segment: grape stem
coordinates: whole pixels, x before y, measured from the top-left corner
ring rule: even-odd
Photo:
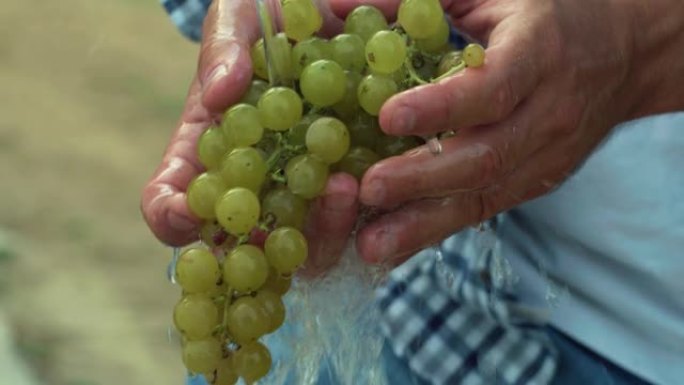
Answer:
[[[440,76],[436,78],[431,79],[431,83],[436,83],[461,71],[466,68],[466,66],[465,62],[461,60],[457,65],[451,68],[446,72]]]

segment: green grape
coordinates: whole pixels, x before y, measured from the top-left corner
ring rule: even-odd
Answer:
[[[461,64],[463,60],[463,51],[450,51],[443,55],[439,63],[437,70],[437,76],[441,76],[443,75],[453,68]]]
[[[216,203],[216,217],[220,224],[231,234],[238,236],[246,234],[256,226],[260,213],[259,199],[251,190],[241,187],[236,187],[229,190],[220,197]]]
[[[237,350],[233,359],[236,370],[245,381],[247,385],[251,385],[258,380],[265,376],[270,370],[272,363],[271,355],[267,347],[261,343],[257,342],[242,346],[239,350]]]
[[[318,60],[306,66],[302,72],[300,79],[300,90],[305,99],[315,106],[320,107],[324,107],[331,106],[341,100],[344,96],[346,88],[346,81],[344,72],[341,66],[332,60]]]
[[[397,21],[411,38],[416,39],[424,39],[429,37],[437,32],[441,21],[444,17],[444,13],[439,0],[402,0],[399,7]]]
[[[224,282],[230,287],[240,292],[251,292],[260,288],[266,280],[268,275],[268,265],[263,252],[257,247],[246,243],[235,248],[227,255],[223,265],[223,274]]]
[[[398,92],[398,87],[395,81],[388,77],[379,75],[372,74],[363,78],[358,87],[357,93],[360,106],[369,114],[376,117],[385,101]]]
[[[258,194],[266,177],[267,169],[266,163],[259,151],[252,147],[240,147],[233,150],[225,156],[221,164],[220,173],[226,183],[227,188],[238,187],[247,188]]]
[[[481,45],[477,44],[469,44],[464,48],[463,53],[463,59],[467,67],[479,67],[484,64],[485,56],[485,50]]]
[[[316,32],[321,28],[323,20],[314,3],[310,0],[282,0],[281,9],[283,17],[285,34],[291,39],[296,41],[300,41],[310,36]]]
[[[343,122],[337,119],[329,117],[322,117],[311,124],[306,135],[306,145],[309,152],[317,156],[325,162],[330,164],[338,161],[345,155],[349,148],[350,139],[348,130]]]
[[[231,358],[224,358],[219,364],[216,373],[215,380],[210,384],[215,385],[234,385],[238,382],[239,377],[236,370],[235,370],[233,361],[231,356]]]
[[[378,139],[376,146],[376,153],[380,155],[383,158],[400,155],[409,150],[421,145],[421,143],[417,138],[410,136],[399,137],[391,136],[384,136]]]
[[[340,34],[331,40],[332,52],[332,56],[333,60],[346,70],[361,73],[365,67],[366,63],[365,56],[365,42],[359,35],[353,34]]]
[[[436,53],[442,51],[447,46],[449,37],[449,26],[447,21],[445,17],[442,17],[438,28],[435,33],[425,38],[416,40],[416,44],[419,49],[426,52],[431,53]]]
[[[182,348],[182,358],[185,366],[190,372],[200,374],[209,374],[215,371],[218,367],[222,358],[222,350],[220,342],[212,338],[194,341],[187,341]]]
[[[401,68],[407,55],[406,44],[403,38],[397,32],[391,31],[379,31],[370,38],[366,44],[365,49],[365,54],[366,60],[369,66],[374,73],[388,75],[393,73]]]
[[[317,158],[310,155],[300,155],[289,160],[286,166],[285,171],[288,187],[291,192],[305,199],[311,199],[316,197],[322,193],[325,187],[328,177],[329,171],[327,165]]]
[[[210,291],[216,283],[220,275],[218,262],[216,258],[209,250],[202,248],[190,248],[183,252],[179,257],[176,263],[175,270],[175,275],[176,281],[183,289],[186,293],[201,293]]]
[[[304,236],[299,230],[289,227],[281,227],[270,233],[264,245],[265,255],[270,265],[282,274],[291,274],[299,267],[303,264],[307,257],[308,251],[307,241]]]
[[[203,219],[213,219],[215,216],[214,205],[217,200],[226,189],[225,183],[219,174],[215,172],[210,171],[201,174],[191,181],[187,189],[187,201],[189,209],[196,215]]]
[[[280,275],[275,269],[271,268],[267,280],[262,288],[264,290],[268,290],[272,292],[276,293],[282,296],[288,292],[291,286],[292,278],[290,277]]]
[[[311,37],[311,38],[298,42],[294,47],[292,51],[292,66],[295,79],[299,79],[304,68],[314,62],[319,60],[328,59],[332,56],[329,52],[330,51],[329,42],[323,39],[316,37]]]
[[[372,165],[381,160],[380,156],[368,148],[362,147],[353,147],[337,165],[337,170],[353,175],[357,180],[361,181],[365,173]]]
[[[376,32],[388,29],[388,23],[381,11],[372,6],[363,5],[354,9],[345,19],[344,32],[348,34],[355,34],[361,37],[364,42],[368,41]]]
[[[381,130],[378,123],[377,118],[371,116],[364,112],[361,112],[346,124],[350,134],[351,142],[351,146],[358,146],[370,148],[374,148],[377,140],[382,134]]]
[[[258,108],[262,125],[265,127],[275,131],[284,131],[295,125],[302,118],[303,106],[302,101],[298,94],[292,89],[284,87],[275,87],[270,89],[261,96],[258,103]]]
[[[204,223],[200,229],[200,240],[206,245],[210,248],[213,248],[224,245],[229,239],[228,235],[222,227],[216,221],[212,220]]]
[[[272,291],[262,289],[256,293],[255,297],[260,303],[269,321],[269,327],[266,333],[268,334],[277,330],[284,322],[286,313],[285,307],[280,295]]]
[[[268,68],[265,51],[264,40],[265,39],[261,38],[251,47],[251,56],[253,71],[257,76],[265,80],[269,80],[268,72]]]
[[[256,107],[248,104],[237,104],[227,110],[223,117],[222,125],[223,133],[227,140],[233,147],[250,146],[256,144],[261,140],[263,133],[263,127],[259,120],[259,113]]]
[[[306,201],[288,190],[287,188],[279,188],[269,191],[263,200],[262,209],[263,214],[270,214],[275,216],[275,226],[287,226],[301,229],[304,225],[308,211],[308,205]]]
[[[305,116],[294,126],[289,130],[288,135],[288,144],[295,146],[304,146],[306,133],[311,123],[321,117],[320,115],[310,113]]]
[[[283,33],[278,33],[266,42],[270,45],[268,49],[268,63],[269,63],[277,81],[283,84],[288,84],[294,77],[292,66],[292,48],[285,34]]]
[[[219,128],[215,126],[210,126],[200,137],[198,143],[198,157],[201,163],[208,169],[215,169],[220,163],[221,159],[228,149],[229,147],[224,136]]]
[[[249,88],[240,101],[240,103],[250,104],[248,105],[256,106],[260,97],[269,87],[268,83],[262,80],[258,79],[254,79],[251,83]]]
[[[190,340],[200,340],[209,337],[218,325],[218,312],[215,304],[208,296],[200,294],[192,294],[184,297],[178,302],[174,309],[174,323],[178,331]]]
[[[266,333],[270,326],[270,322],[266,316],[265,311],[258,300],[250,296],[244,296],[235,300],[228,308],[225,315],[227,328],[234,341],[239,344],[245,344],[256,340]]]
[[[346,83],[346,87],[344,97],[338,102],[332,106],[333,109],[337,115],[345,119],[350,119],[358,114],[359,108],[357,92],[358,86],[362,78],[362,74],[352,71],[345,71]]]

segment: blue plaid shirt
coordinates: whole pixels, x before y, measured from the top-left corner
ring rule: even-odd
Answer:
[[[497,252],[496,219],[487,224],[490,228],[485,232],[469,229],[450,237],[437,247],[426,249],[392,272],[386,285],[379,290],[379,304],[382,316],[381,326],[396,355],[405,360],[412,371],[425,382],[435,385],[542,385],[550,383],[556,368],[557,353],[546,338],[542,328],[544,317],[518,303],[512,290],[513,274],[507,274],[507,265]],[[202,22],[212,0],[161,0],[172,20],[185,36],[195,41],[201,40]],[[464,43],[460,36],[453,34],[452,40],[456,45]]]

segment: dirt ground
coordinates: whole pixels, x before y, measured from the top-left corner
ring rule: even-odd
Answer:
[[[78,0],[40,1],[3,0],[0,10],[0,313],[6,313],[14,345],[43,384],[68,385],[169,385],[182,383],[182,370],[176,347],[167,338],[171,309],[179,293],[166,281],[165,270],[172,251],[156,242],[145,226],[138,210],[139,192],[156,165],[180,111],[186,89],[195,67],[197,47],[180,36],[166,17],[157,0],[130,0],[108,1]]]

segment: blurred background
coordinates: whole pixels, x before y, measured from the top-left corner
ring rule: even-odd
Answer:
[[[40,1],[3,0],[0,9],[0,385],[95,385],[182,384],[183,372],[175,345],[166,338],[172,307],[179,293],[164,277],[171,250],[159,244],[145,226],[138,209],[140,189],[156,166],[177,119],[194,69],[198,47],[180,37],[157,0],[130,0],[108,1],[78,0]]]

